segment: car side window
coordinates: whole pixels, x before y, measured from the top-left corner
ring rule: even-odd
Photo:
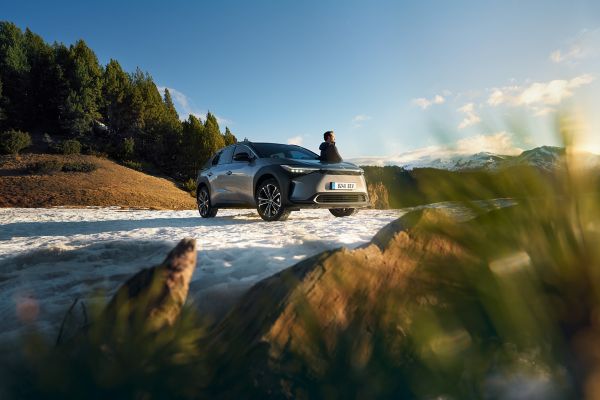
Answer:
[[[221,154],[221,152],[220,152],[216,154],[212,160],[211,164],[214,166],[217,165],[218,162]]]
[[[248,147],[244,145],[237,145],[235,149],[235,151],[233,157],[240,153],[247,153],[248,155],[252,155],[252,153]]]
[[[229,146],[222,151],[219,158],[218,163],[219,165],[224,164],[228,164],[232,162],[233,152],[234,150],[234,146]]]

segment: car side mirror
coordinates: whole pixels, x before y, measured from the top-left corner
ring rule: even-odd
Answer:
[[[234,155],[234,161],[248,162],[252,161],[252,157],[246,152],[241,152]]]

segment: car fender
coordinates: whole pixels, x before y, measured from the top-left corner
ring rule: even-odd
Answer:
[[[210,189],[210,183],[207,176],[202,175],[203,170],[198,174],[196,182],[196,187],[199,188],[203,185],[207,187],[209,191],[209,195],[211,196],[211,202],[212,200],[212,192]]]
[[[273,176],[278,183],[281,191],[282,192],[283,206],[289,205],[289,193],[291,178],[287,172],[282,169],[280,165],[267,165],[260,168],[256,173],[253,180],[253,187],[255,190],[258,183],[264,176],[269,175]]]

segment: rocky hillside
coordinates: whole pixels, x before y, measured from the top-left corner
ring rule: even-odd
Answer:
[[[367,188],[371,207],[377,209],[390,209],[389,196],[389,192],[385,185],[381,182],[376,182],[372,184],[368,183]]]
[[[194,198],[188,193],[178,188],[175,183],[167,179],[151,176],[120,165],[107,159],[86,155],[73,155],[69,156],[42,154],[24,154],[16,158],[12,156],[3,156],[0,160],[0,207],[42,207],[63,206],[74,207],[97,206],[112,206],[132,208],[181,209],[192,209],[196,207]]]

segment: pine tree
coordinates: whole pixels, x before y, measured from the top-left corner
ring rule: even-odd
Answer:
[[[141,100],[141,107],[142,126],[137,135],[139,139],[135,141],[139,146],[140,153],[147,159],[156,163],[160,163],[161,157],[164,150],[162,144],[164,123],[166,112],[162,97],[159,92],[152,78],[148,73],[144,73],[138,68],[132,76],[134,90]]]
[[[176,171],[178,167],[176,161],[176,155],[178,150],[181,145],[182,137],[182,125],[170,94],[169,90],[165,87],[163,99],[165,112],[163,122],[163,150],[160,162],[162,168],[170,173],[172,173]]]
[[[188,119],[182,123],[182,137],[178,163],[185,179],[194,177],[198,170],[210,156],[205,146],[206,138],[206,131],[205,127],[199,119],[192,115],[189,115]]]
[[[69,61],[66,72],[66,76],[69,84],[68,94],[62,108],[63,116],[63,128],[73,136],[87,136],[91,131],[94,121],[100,119],[99,107],[101,91],[101,82],[102,70],[99,64],[95,53],[87,46],[83,40],[79,40],[69,48]]]
[[[225,146],[226,146],[237,143],[237,139],[231,132],[227,126],[225,132],[225,133],[223,136],[225,144]]]
[[[168,89],[169,88],[165,88],[164,93],[164,101],[165,107],[167,111],[167,116],[174,119],[179,120],[179,117],[174,105],[171,95]]]
[[[104,118],[104,122],[110,130],[120,136],[132,131],[132,125],[135,125],[136,117],[132,115],[133,111],[130,102],[132,95],[132,87],[129,75],[123,71],[119,63],[115,60],[111,59],[104,70],[102,82],[102,100],[101,113]]]
[[[24,41],[28,62],[30,66],[29,79],[31,92],[30,107],[27,111],[27,120],[29,127],[33,130],[39,129],[46,132],[55,133],[61,130],[59,121],[60,107],[63,102],[67,85],[62,68],[57,64],[55,48],[49,45],[38,35],[26,29],[24,37]]]
[[[22,32],[15,24],[8,22],[0,22],[0,78],[4,84],[3,89],[5,100],[4,104],[7,121],[7,126],[15,128],[24,129],[27,121],[27,114],[30,107],[30,89],[29,74],[30,68],[27,57],[24,41],[24,36]]]
[[[5,116],[3,108],[4,102],[4,98],[2,95],[2,81],[0,78],[0,129],[1,131],[3,127],[2,123],[5,118]]]
[[[207,114],[205,123],[204,125],[206,133],[205,146],[208,152],[212,154],[221,148],[225,146],[225,142],[222,134],[221,134],[217,119],[210,111]]]

